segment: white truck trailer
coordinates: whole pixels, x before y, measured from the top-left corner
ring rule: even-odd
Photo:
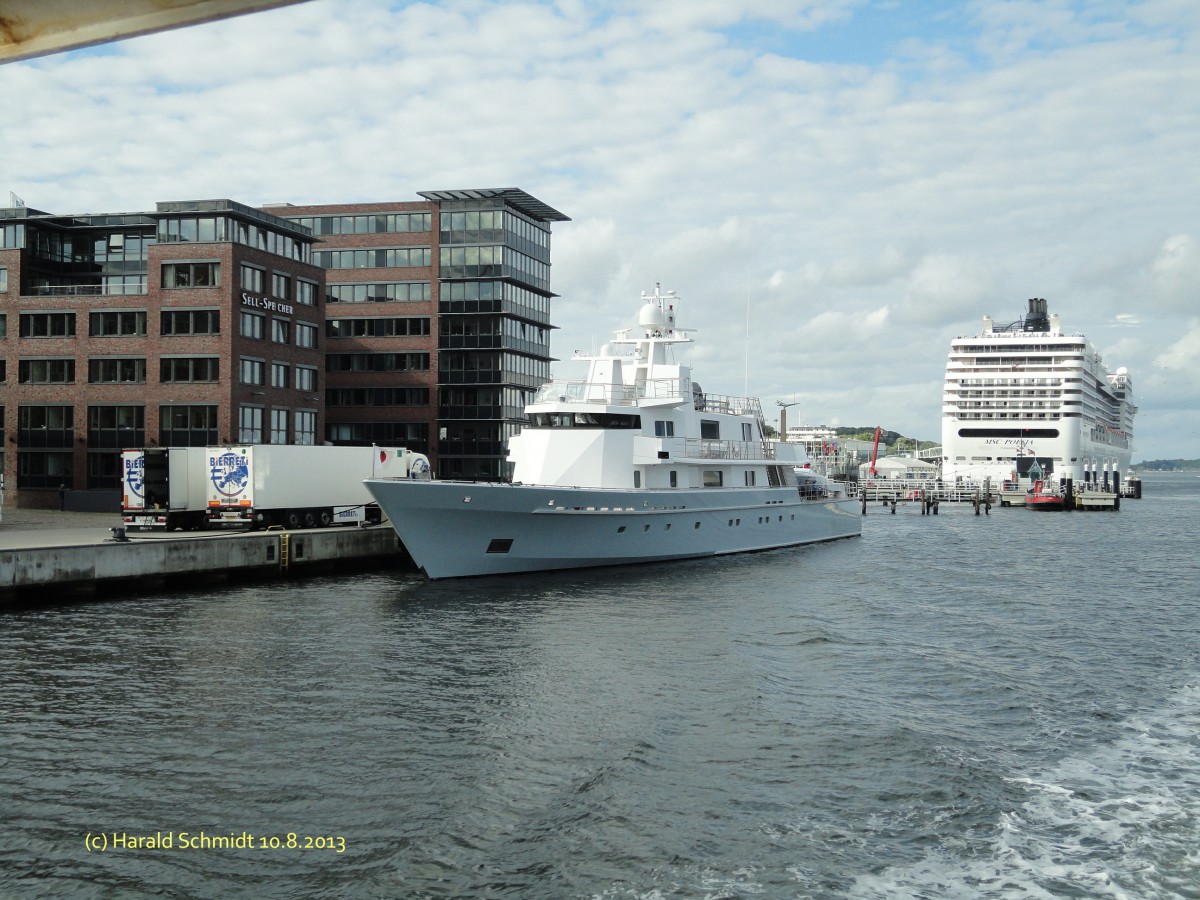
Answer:
[[[237,445],[207,448],[207,513],[209,525],[240,525],[256,529],[275,525],[287,528],[318,527],[336,524],[372,524],[381,521],[380,509],[364,485],[364,480],[374,476],[430,478],[429,460],[423,455],[402,448],[271,445]]]
[[[208,523],[208,454],[206,448],[172,447],[123,450],[121,454],[123,509],[123,521],[127,529],[182,530],[204,529]]]

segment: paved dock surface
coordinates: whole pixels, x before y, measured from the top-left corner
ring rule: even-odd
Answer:
[[[73,512],[5,508],[0,526],[0,609],[11,603],[72,602],[82,595],[135,596],[142,588],[167,584],[193,584],[199,579],[226,581],[238,579],[282,578],[372,567],[413,567],[390,525],[356,528],[347,527],[284,530],[217,529],[191,532],[125,531],[126,540],[117,540],[112,529],[124,529],[120,513]]]
[[[76,546],[107,542],[112,539],[111,528],[123,526],[121,513],[73,512],[38,509],[16,509],[5,505],[0,523],[0,549],[13,549],[64,546]]]

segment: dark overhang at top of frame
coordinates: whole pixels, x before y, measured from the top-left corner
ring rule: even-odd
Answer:
[[[549,206],[521,189],[511,188],[473,189],[442,191],[418,191],[418,195],[435,202],[450,201],[466,201],[490,199],[499,199],[532,218],[547,222],[562,221],[570,221],[569,217]]]

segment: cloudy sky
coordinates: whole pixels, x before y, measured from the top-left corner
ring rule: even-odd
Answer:
[[[1140,404],[1134,458],[1200,457],[1200,7],[1194,0],[1103,0],[938,2],[915,0],[546,0],[542,2],[312,0],[281,9],[0,66],[0,192],[13,191],[33,207],[55,213],[137,211],[164,200],[228,198],[251,204],[412,200],[419,190],[518,186],[571,217],[553,235],[554,356],[592,349],[634,319],[640,293],[659,283],[682,296],[680,324],[699,329],[691,356],[697,380],[710,392],[760,395],[770,421],[787,401],[789,422],[886,427],[923,439],[940,439],[941,387],[950,339],[978,332],[983,314],[1005,323],[1021,317],[1028,297],[1046,297],[1068,331],[1086,333],[1112,368],[1129,367]]]

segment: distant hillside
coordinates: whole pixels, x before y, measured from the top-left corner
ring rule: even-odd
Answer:
[[[903,441],[907,450],[911,450],[914,441],[920,450],[939,445],[939,441],[923,441],[889,430],[882,430],[880,437],[881,448],[890,448],[895,446],[898,441]],[[839,427],[835,429],[839,437],[874,442],[875,426],[867,427]]]
[[[1161,460],[1150,460],[1132,463],[1134,469],[1140,471],[1200,471],[1200,459],[1163,459]]]

